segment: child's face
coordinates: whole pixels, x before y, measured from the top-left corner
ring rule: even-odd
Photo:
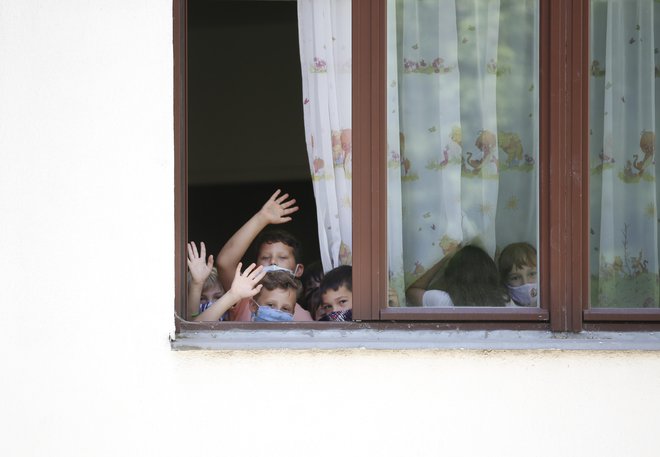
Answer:
[[[300,276],[302,273],[302,265],[296,263],[293,247],[287,245],[281,242],[277,242],[273,243],[263,243],[259,249],[258,258],[256,263],[263,266],[276,265],[280,267],[286,268],[294,272],[296,276]]]
[[[215,301],[222,297],[225,293],[223,289],[219,283],[217,283],[212,286],[208,288],[203,289],[201,293],[200,299],[200,303],[210,303]]]
[[[277,289],[271,290],[263,289],[255,298],[256,303],[260,306],[267,306],[293,315],[295,309],[296,299],[296,291],[293,289]],[[256,307],[254,307],[253,312],[256,312]]]
[[[316,315],[317,321],[321,317],[332,312],[341,311],[352,309],[352,291],[349,290],[343,285],[336,290],[329,289],[321,297],[322,302],[317,311]]]
[[[537,270],[536,266],[530,266],[524,265],[519,268],[514,265],[507,277],[507,285],[514,287],[521,286],[525,284],[536,283],[537,281]]]

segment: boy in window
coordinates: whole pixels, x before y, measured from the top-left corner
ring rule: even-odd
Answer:
[[[298,294],[302,286],[299,280],[296,279],[286,271],[271,271],[264,276],[259,285],[261,288],[260,292],[250,302],[251,320],[255,322],[290,322],[294,320],[294,312]]]
[[[352,266],[344,265],[336,268],[326,273],[321,281],[320,288],[321,303],[316,312],[317,319],[321,321],[352,321]]]
[[[254,240],[259,236],[256,242],[256,263],[263,266],[265,272],[276,271],[284,271],[294,278],[298,278],[302,275],[304,268],[303,264],[299,263],[301,250],[299,242],[291,235],[284,231],[265,232],[259,235],[264,228],[271,224],[276,225],[288,222],[293,218],[289,216],[299,210],[294,199],[290,199],[288,194],[281,195],[279,188],[267,201],[260,210],[243,225],[225,244],[218,255],[216,263],[221,283],[226,289],[230,284],[234,270]],[[250,300],[243,300],[230,310],[229,319],[235,321],[251,321]],[[293,321],[313,321],[311,315],[296,303],[293,315]]]

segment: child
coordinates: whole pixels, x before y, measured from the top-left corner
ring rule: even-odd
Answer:
[[[201,249],[199,253],[194,242],[189,242],[188,247],[189,289],[187,306],[189,315],[196,321],[212,321],[223,320],[223,316],[229,308],[242,299],[251,297],[260,291],[261,287],[256,284],[263,278],[262,267],[258,267],[254,264],[250,265],[242,274],[240,273],[241,263],[237,266],[231,287],[226,294],[217,280],[217,270],[212,267],[212,255],[205,261],[206,254],[204,242],[201,243]]]
[[[319,289],[322,278],[323,280],[324,272],[320,261],[314,261],[304,269],[304,273],[301,278],[303,288],[303,292],[300,298],[300,305],[309,312],[313,317],[312,306],[313,301],[316,306],[315,309],[318,309],[318,304],[313,297],[320,298],[319,294],[316,293]]]
[[[199,252],[194,242],[189,242],[187,246],[188,256],[187,264],[189,269],[188,276],[187,315],[189,321],[207,308],[209,304],[219,299],[224,294],[224,290],[218,280],[217,271],[213,266],[213,255],[209,256],[206,260],[206,250],[204,242],[201,242]]]
[[[294,312],[298,294],[302,286],[300,282],[287,272],[281,271],[273,271],[265,274],[259,285],[261,290],[250,302],[251,320],[255,322],[290,322],[294,320]]]
[[[202,309],[200,305],[200,314],[194,317],[194,321],[212,321],[223,320],[223,317],[230,308],[243,299],[248,299],[258,294],[262,288],[262,284],[257,284],[263,279],[266,274],[263,270],[263,266],[257,266],[254,263],[247,267],[243,273],[241,273],[242,263],[239,263],[235,271],[235,276],[230,288],[220,299],[210,303]]]
[[[411,305],[435,307],[474,306],[505,306],[510,304],[506,289],[500,284],[497,269],[495,263],[485,251],[477,246],[468,245],[459,249],[452,255],[446,256],[414,282],[406,291],[406,297]],[[439,283],[440,290],[428,288],[432,280],[446,266]]]
[[[321,303],[316,312],[316,319],[322,321],[352,321],[352,266],[344,265],[336,268],[326,273],[321,281],[319,291],[320,293]]]
[[[221,283],[224,287],[228,287],[231,280],[231,273],[235,268],[259,233],[270,224],[282,224],[291,220],[290,215],[299,210],[295,203],[295,199],[290,199],[288,194],[279,195],[281,191],[277,190],[267,201],[260,210],[241,227],[227,242],[219,253],[216,265],[218,269]],[[283,231],[262,233],[256,241],[256,264],[263,265],[266,272],[280,270],[288,271],[292,277],[297,278],[301,276],[305,267],[300,263],[301,251],[299,242],[291,235]],[[243,300],[235,307],[230,310],[230,320],[241,321],[251,321],[251,315],[249,305],[249,301]],[[312,316],[296,303],[294,314],[294,321],[312,321]]]
[[[498,259],[498,263],[501,281],[508,289],[509,293],[515,304],[522,306],[537,306],[538,291],[537,274],[537,253],[535,248],[531,244],[524,242],[513,243],[504,248]]]

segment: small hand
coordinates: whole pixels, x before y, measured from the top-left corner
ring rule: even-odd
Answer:
[[[257,266],[253,263],[245,269],[245,270],[241,275],[242,262],[237,265],[235,276],[229,292],[235,295],[238,300],[254,296],[260,292],[262,285],[258,282],[265,276],[266,272],[263,272],[263,266]]]
[[[188,252],[188,258],[187,263],[193,282],[202,283],[207,279],[211,272],[213,267],[213,256],[211,255],[206,260],[206,250],[204,242],[200,243],[201,252],[198,253],[197,247],[194,242],[189,242],[187,246]]]
[[[291,206],[297,203],[295,199],[286,200],[290,197],[286,193],[280,196],[280,190],[278,189],[261,208],[260,213],[269,224],[281,224],[289,221],[292,219],[289,215],[299,210],[299,206]]]

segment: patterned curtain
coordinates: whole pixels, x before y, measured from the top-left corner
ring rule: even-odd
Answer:
[[[321,258],[325,272],[339,265],[352,264],[351,218],[352,204],[351,186],[352,160],[351,101],[351,0],[298,0],[299,37],[303,88],[303,104],[307,149],[317,209]]]
[[[458,244],[477,241],[493,256],[510,242],[527,241],[536,247],[538,234],[537,192],[538,172],[538,1],[500,0],[388,0],[388,207],[389,211],[388,226],[390,288],[396,292],[402,305],[405,288]]]
[[[660,104],[658,86],[660,75],[660,6],[656,0],[591,0],[590,50],[591,56],[590,81],[590,241],[591,307],[658,307],[660,303],[659,273],[658,218],[657,205],[659,188],[656,181],[657,167],[654,155],[658,125],[656,109]]]

